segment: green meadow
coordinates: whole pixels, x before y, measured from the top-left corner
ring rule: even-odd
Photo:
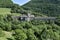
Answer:
[[[9,8],[0,8],[0,14],[4,15],[8,14],[12,14],[9,12],[12,10]]]
[[[15,16],[20,16],[22,14],[18,13],[11,13],[11,8],[0,8],[0,15],[5,15],[9,14]]]

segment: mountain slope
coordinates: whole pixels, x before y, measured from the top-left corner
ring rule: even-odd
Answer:
[[[22,6],[26,9],[31,10],[37,12],[41,12],[45,15],[52,16],[59,16],[60,14],[60,0],[31,0],[30,2]]]
[[[12,6],[13,2],[10,0],[0,0],[0,7],[8,7],[8,8]]]

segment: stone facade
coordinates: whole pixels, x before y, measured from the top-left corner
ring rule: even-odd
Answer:
[[[27,15],[23,15],[21,16],[21,20],[24,19],[26,21],[30,21],[32,17],[33,19],[34,17],[34,15],[29,14]]]
[[[20,16],[13,16],[13,19],[17,19],[22,21],[26,21],[35,20],[46,20],[44,21],[48,20],[52,20],[55,21],[56,19],[56,17],[36,17],[33,15],[29,14],[25,15],[24,14]]]
[[[23,21],[28,21],[33,20],[34,16],[34,15],[29,14],[25,15],[24,14],[20,16],[13,16],[13,19],[17,19]]]

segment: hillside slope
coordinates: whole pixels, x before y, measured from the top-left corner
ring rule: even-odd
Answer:
[[[55,3],[49,1],[50,3],[55,4],[55,6],[54,5],[47,4],[45,1],[47,0],[43,0],[44,2],[40,3],[40,0],[37,1],[37,0],[32,0],[32,1],[21,8],[19,5],[14,5],[12,8],[11,6],[14,4],[11,2],[11,0],[0,0],[0,40],[60,40],[60,20],[59,21],[55,23],[55,21],[52,20],[50,21],[50,20],[47,20],[45,21],[45,20],[32,20],[28,22],[28,21],[24,21],[22,20],[20,21],[20,18],[17,18],[17,17],[20,17],[21,16],[21,14],[25,13],[24,14],[27,14],[28,13],[28,11],[30,12],[31,11],[31,14],[36,13],[37,15],[36,16],[40,15],[39,16],[44,16],[45,17],[46,14],[48,14],[49,13],[49,14],[52,14],[52,13],[55,14],[57,13],[59,14],[60,9],[59,9],[60,7],[58,7],[59,6],[59,3],[58,4],[55,4]],[[48,13],[45,13],[46,11],[48,11]],[[42,15],[44,13],[45,15]],[[16,16],[16,18],[13,17]],[[32,4],[33,2],[34,4]],[[45,2],[46,4],[44,4]],[[12,5],[10,5],[11,3]],[[56,5],[58,5],[57,7]],[[3,8],[1,8],[2,6]],[[51,7],[51,9],[49,7]],[[53,11],[52,9],[54,9]],[[55,12],[56,10],[57,12]],[[25,10],[28,10],[28,11]],[[55,12],[55,13],[52,12]],[[5,7],[7,7],[5,8]],[[42,0],[41,0],[42,1]],[[51,0],[52,1],[52,0]],[[36,1],[36,2],[35,1]],[[39,3],[39,4],[38,3]],[[41,4],[41,5],[40,5]],[[44,4],[44,5],[43,4]],[[49,5],[49,6],[48,6]],[[11,8],[10,7],[11,7]],[[58,10],[59,9],[59,10]],[[25,11],[26,11],[26,12]],[[50,13],[49,12],[50,12]],[[16,18],[17,18],[17,19]]]
[[[46,15],[51,16],[59,16],[60,14],[60,0],[31,0],[30,2],[22,6],[26,9],[29,10],[31,10],[36,12],[40,12]]]
[[[10,0],[0,0],[0,7],[8,7],[8,8],[12,6],[13,2]]]

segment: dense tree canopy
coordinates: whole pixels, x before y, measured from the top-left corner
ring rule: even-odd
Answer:
[[[60,40],[60,26],[59,26],[56,24],[51,23],[49,24],[45,22],[47,21],[37,21],[39,20],[33,21],[33,20],[29,22],[25,21],[21,21],[13,19],[12,19],[11,15],[7,15],[7,17],[1,15],[0,18],[1,19],[0,22],[0,29],[1,27],[0,32],[1,35],[0,36],[4,37],[5,32],[4,34],[3,31],[6,31],[11,32],[12,30],[12,34],[10,34],[14,37],[12,38],[8,38],[8,40],[11,40],[9,39],[14,40]]]
[[[60,1],[59,0],[31,0],[29,3],[23,6],[20,7],[19,5],[16,4],[13,4],[13,2],[11,0],[0,0],[0,9],[2,6],[3,8],[10,8],[11,9],[11,11],[9,11],[8,13],[10,13],[10,14],[7,14],[7,11],[5,15],[3,11],[2,13],[0,12],[1,14],[0,14],[0,40],[60,40],[60,16],[59,15],[60,15],[59,11],[60,12],[60,7],[59,7]],[[57,16],[58,15],[58,17],[56,21],[49,21],[48,19],[46,22],[45,20],[32,20],[28,22],[28,21],[22,21],[22,20],[16,19],[13,17],[18,15],[15,15],[15,14],[17,14],[20,16],[18,13],[20,13],[20,14],[27,14],[28,12],[31,12],[31,14],[34,14],[35,16],[40,16],[40,17],[44,16],[45,17],[46,16],[47,18],[48,16]],[[46,16],[47,14],[48,16]],[[43,14],[45,14],[43,15]],[[8,11],[8,10],[7,10]],[[14,15],[13,14],[14,14]],[[45,16],[44,16],[45,15]]]
[[[6,7],[11,8],[13,6],[13,2],[10,0],[0,0],[0,7]]]
[[[23,6],[24,9],[33,11],[44,14],[50,16],[59,16],[60,14],[60,6],[59,8],[60,4],[60,1],[58,0],[31,0],[31,1],[24,5]],[[39,14],[38,13],[38,15],[39,15]]]

